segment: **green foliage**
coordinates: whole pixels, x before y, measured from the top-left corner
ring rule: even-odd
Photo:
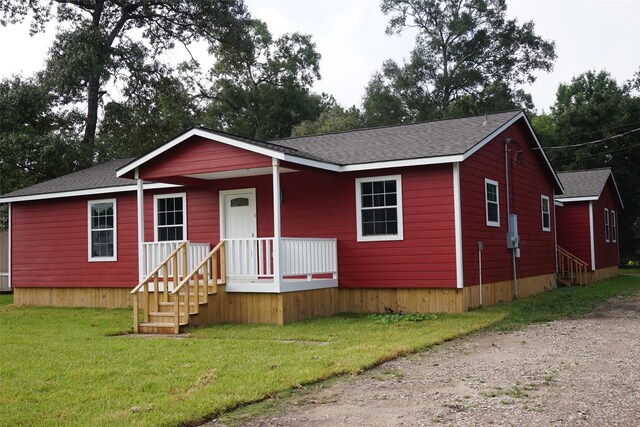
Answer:
[[[32,33],[43,31],[47,22],[55,19],[59,24],[54,44],[49,54],[45,76],[49,84],[56,92],[62,101],[82,104],[83,124],[82,150],[79,159],[84,165],[89,165],[94,160],[96,135],[100,108],[106,94],[105,86],[119,82],[133,86],[141,80],[141,76],[159,71],[158,63],[152,58],[165,51],[174,47],[176,43],[186,45],[197,40],[205,40],[214,45],[234,46],[248,19],[248,14],[242,0],[226,0],[222,1],[200,0],[191,1],[171,0],[154,1],[142,0],[123,1],[109,0],[104,1],[90,0],[73,1],[61,0],[36,0],[27,2],[15,0],[0,0],[0,24],[5,25],[21,22],[30,17]],[[133,40],[134,33],[140,40]]]
[[[326,101],[322,96],[311,93],[310,89],[316,79],[320,79],[319,68],[320,55],[316,50],[310,36],[298,33],[286,34],[275,40],[264,22],[253,19],[234,49],[228,49],[223,46],[215,46],[211,51],[218,60],[211,70],[212,88],[203,90],[211,100],[206,109],[204,120],[208,125],[234,134],[251,138],[266,140],[290,136],[293,127],[305,120],[314,120],[325,109]]]
[[[73,115],[55,111],[56,106],[54,97],[50,94],[47,87],[38,79],[25,79],[16,77],[0,81],[0,195],[22,187],[71,172],[78,167],[78,140]]]
[[[97,142],[97,150],[99,163],[109,159],[131,156],[138,156],[150,151],[177,135],[191,126],[199,124],[202,117],[201,108],[179,78],[167,76],[155,76],[139,86],[140,90],[123,101],[113,101],[106,104]]]
[[[359,128],[363,127],[363,118],[360,110],[353,106],[346,110],[336,103],[326,111],[322,112],[316,120],[306,120],[293,128],[290,136],[295,136],[314,135],[335,132],[340,132]]]
[[[401,65],[391,60],[385,61],[380,72],[373,76],[366,91],[364,104],[366,117],[371,119],[372,124],[387,124],[496,111],[531,106],[531,98],[515,86],[535,81],[534,71],[551,71],[556,56],[554,43],[545,40],[535,34],[532,21],[522,24],[506,18],[506,0],[383,0],[381,6],[383,12],[391,16],[387,30],[389,34],[400,32],[407,28],[418,28],[416,44],[408,61]]]
[[[631,84],[619,84],[605,71],[588,71],[572,79],[571,83],[559,85],[555,103],[550,114],[537,117],[533,120],[533,124],[554,166],[560,170],[578,170],[605,167],[612,167],[625,207],[620,213],[619,230],[621,249],[624,260],[634,256],[635,243],[634,238],[634,226],[640,225],[640,195],[637,184],[640,180],[640,169],[636,168],[640,160],[640,133],[633,130],[640,128],[640,97],[633,93]],[[599,140],[603,141],[590,144],[585,143]]]
[[[442,316],[430,322],[400,322],[389,325],[381,325],[363,315],[345,315],[279,326],[265,325],[224,325],[192,329],[189,336],[178,338],[146,338],[118,334],[131,328],[131,310],[19,307],[0,305],[0,346],[3,356],[0,361],[0,419],[5,425],[192,425],[240,405],[265,399],[278,393],[338,375],[356,373],[385,361],[488,326],[502,319],[502,314],[477,312],[460,315]]]

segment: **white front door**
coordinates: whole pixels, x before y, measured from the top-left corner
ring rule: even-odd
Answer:
[[[258,277],[256,257],[257,241],[253,239],[257,237],[256,202],[256,190],[251,189],[228,190],[220,192],[221,220],[221,238],[227,240],[227,274],[230,280],[241,277],[245,280],[254,280]]]
[[[257,233],[256,208],[256,194],[255,189],[243,189],[239,190],[220,191],[220,200],[222,205],[221,214],[221,238],[226,239],[255,238]]]

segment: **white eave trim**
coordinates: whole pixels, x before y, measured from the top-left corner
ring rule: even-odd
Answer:
[[[558,202],[565,203],[575,202],[590,201],[594,201],[599,199],[599,196],[585,196],[581,197],[568,197],[566,198],[560,197],[556,199]]]
[[[61,192],[40,194],[19,196],[0,199],[0,203],[6,203],[53,199],[61,198],[107,194],[123,192],[137,191],[137,185],[135,184],[123,186],[107,187]],[[144,185],[145,190],[159,189],[181,187],[180,185],[161,183],[153,183]]]

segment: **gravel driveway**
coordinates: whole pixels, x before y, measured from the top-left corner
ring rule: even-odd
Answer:
[[[640,426],[640,297],[612,300],[588,316],[577,320],[564,320],[531,326],[523,330],[510,333],[489,332],[469,336],[415,355],[386,363],[361,375],[314,387],[310,393],[289,399],[279,405],[279,414],[252,419],[244,425],[257,426],[420,426],[424,425],[469,426]]]

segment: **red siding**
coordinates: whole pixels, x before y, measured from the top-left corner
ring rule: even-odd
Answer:
[[[513,277],[511,250],[506,248],[506,236],[508,225],[506,202],[504,144],[505,138],[510,138],[511,160],[517,151],[518,157],[515,165],[511,161],[509,180],[511,213],[518,214],[518,226],[520,238],[520,257],[517,261],[517,277],[526,277],[554,273],[556,268],[555,257],[554,214],[553,198],[554,190],[553,178],[540,152],[534,149],[535,143],[524,121],[520,120],[462,163],[460,167],[464,274],[464,286],[479,284],[477,241],[482,241],[484,246],[482,254],[483,282],[487,283],[508,280]],[[485,191],[485,178],[497,181],[499,185],[500,227],[486,226]],[[551,231],[542,231],[541,194],[550,197]]]
[[[564,203],[564,206],[557,209],[557,233],[558,245],[576,256],[587,263],[591,269],[591,252],[590,233],[589,210],[589,202],[572,202],[570,203]]]
[[[377,288],[382,287],[456,287],[455,262],[455,244],[453,214],[453,181],[451,164],[359,173],[337,174],[310,171],[285,174],[281,176],[284,198],[282,206],[282,236],[301,237],[338,237],[339,277],[341,287]],[[357,242],[355,183],[356,177],[385,176],[401,174],[402,178],[404,228],[404,241]]]
[[[253,168],[271,167],[271,158],[228,145],[197,137],[194,137],[186,141],[162,154],[141,167],[141,177],[147,179],[182,176],[183,175]]]
[[[596,269],[619,265],[619,260],[618,237],[614,243],[611,237],[608,242],[605,241],[605,228],[604,209],[608,208],[610,218],[612,210],[616,212],[616,221],[619,223],[620,214],[617,202],[617,198],[611,177],[609,177],[606,185],[599,199],[593,202],[594,228],[594,234]],[[609,219],[610,235],[611,236],[611,219]],[[617,228],[619,229],[619,224],[617,224]]]
[[[12,286],[20,287],[133,287],[137,281],[137,227],[135,194],[104,195],[88,198],[73,198],[47,201],[16,203],[12,204]],[[87,200],[116,198],[117,214],[117,262],[88,262],[88,213]]]

